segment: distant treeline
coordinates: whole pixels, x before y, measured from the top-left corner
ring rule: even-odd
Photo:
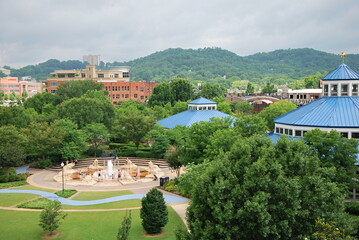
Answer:
[[[101,62],[100,68],[105,69],[112,65],[125,65],[131,67],[131,81],[153,81],[158,82],[167,81],[173,78],[186,78],[193,82],[217,82],[222,84],[227,87],[230,87],[233,81],[244,80],[249,80],[262,86],[268,82],[276,84],[283,84],[292,82],[308,75],[325,74],[334,69],[342,63],[339,53],[335,54],[328,53],[306,48],[304,49],[296,49],[278,50],[266,53],[259,53],[244,57],[239,56],[232,52],[219,48],[189,49],[178,49],[169,49],[127,62],[119,62],[105,63]],[[80,69],[86,67],[83,62],[71,60],[62,62],[57,60],[52,59],[37,65],[32,65],[17,69],[12,69],[11,75],[18,77],[30,75],[38,80],[44,80],[53,71],[59,69]],[[353,69],[359,71],[359,54],[348,54],[345,62]]]

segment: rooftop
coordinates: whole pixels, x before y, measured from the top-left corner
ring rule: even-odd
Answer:
[[[337,68],[333,71],[326,75],[322,80],[359,80],[359,74],[350,68],[345,64],[343,63]]]
[[[294,125],[299,126],[324,127],[333,128],[342,128],[346,127],[353,128],[359,128],[359,97],[322,97],[322,98],[307,104],[281,116],[274,119],[274,122],[278,124]]]

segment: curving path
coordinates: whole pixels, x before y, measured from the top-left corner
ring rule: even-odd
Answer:
[[[141,199],[146,195],[144,194],[134,194],[118,196],[104,199],[93,200],[89,201],[80,201],[72,200],[60,197],[56,194],[43,191],[33,190],[20,190],[6,189],[2,189],[4,190],[0,190],[0,193],[27,193],[39,195],[53,201],[56,200],[60,201],[63,205],[80,206],[93,205],[113,202],[125,200],[137,199]],[[164,194],[164,199],[167,204],[171,204],[178,203],[187,202],[188,200],[184,198],[176,196]]]

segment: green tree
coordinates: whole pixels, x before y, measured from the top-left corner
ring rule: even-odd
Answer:
[[[22,97],[26,99],[27,97],[28,99],[28,92],[27,91],[23,91],[22,93]]]
[[[223,97],[224,95],[227,91],[227,89],[220,84],[217,83],[213,84],[209,83],[205,83],[200,87],[200,91],[199,96],[210,99],[212,99],[216,97]]]
[[[0,166],[6,170],[6,175],[9,176],[9,167],[15,167],[21,165],[24,161],[26,157],[26,149],[23,147],[26,143],[26,139],[13,125],[4,126],[0,127]]]
[[[312,240],[352,240],[353,238],[349,235],[347,234],[345,229],[341,227],[338,227],[336,223],[334,222],[326,222],[325,219],[318,219],[315,224],[315,230],[317,231],[312,234]]]
[[[170,146],[169,136],[164,128],[158,125],[156,125],[147,133],[146,137],[151,143],[151,152],[157,156],[158,158],[162,158]]]
[[[146,232],[150,234],[155,234],[161,232],[163,227],[167,224],[168,220],[168,212],[163,196],[162,192],[153,187],[146,195],[142,200],[142,207],[140,211],[140,216],[142,220],[142,225]]]
[[[210,162],[192,187],[194,189],[191,195],[192,200],[188,209],[187,217],[192,239],[302,239],[312,233],[315,220],[321,217],[336,220],[343,216],[343,195],[335,183],[328,181],[324,173],[326,169],[321,168],[315,155],[310,154],[309,147],[299,141],[290,141],[282,137],[274,147],[268,138],[255,136],[247,139],[240,138],[235,143],[230,152],[218,156],[218,160]]]
[[[42,92],[44,93],[39,93],[30,98],[26,99],[26,100],[24,103],[24,107],[28,109],[29,108],[33,108],[36,112],[41,114],[45,105],[50,104],[55,106],[57,101],[57,96],[47,92]]]
[[[266,121],[261,117],[257,115],[253,115],[249,116],[245,116],[242,118],[237,120],[234,124],[236,131],[243,137],[249,137],[255,135],[264,135],[268,129]]]
[[[259,116],[265,119],[269,130],[273,130],[274,128],[274,124],[273,120],[278,117],[282,115],[295,109],[296,109],[296,105],[294,103],[285,101],[283,99],[272,104],[268,107],[262,110],[259,114]]]
[[[354,139],[349,139],[341,137],[340,133],[334,130],[328,132],[324,132],[318,129],[313,130],[309,131],[305,134],[303,139],[306,144],[310,146],[312,152],[316,153],[321,162],[324,167],[335,167],[335,174],[331,176],[331,179],[339,184],[343,184],[344,189],[348,189],[350,187],[355,187],[356,185],[353,180],[356,176],[357,167],[355,165],[357,160],[358,148],[358,142]]]
[[[54,123],[54,127],[57,129],[61,130],[66,133],[65,134],[64,138],[61,144],[60,152],[62,156],[62,159],[67,160],[80,158],[81,154],[87,150],[88,149],[88,145],[86,141],[86,137],[84,133],[84,131],[80,130],[77,129],[77,125],[70,120],[66,119],[59,119],[61,120],[56,120]]]
[[[78,98],[84,95],[87,91],[94,90],[100,91],[103,90],[103,84],[101,83],[94,82],[91,80],[77,81],[79,80],[75,80],[71,81],[68,81],[61,85],[57,88],[56,94],[61,100],[62,101],[72,98]]]
[[[58,114],[63,118],[67,118],[77,124],[79,128],[81,128],[88,124],[95,123],[103,123],[106,127],[111,128],[115,114],[115,110],[111,103],[108,101],[96,98],[80,97],[82,98],[73,98],[68,100],[64,102],[58,106]]]
[[[241,101],[243,102],[231,102],[230,104],[232,112],[233,112],[240,115],[248,115],[252,113],[253,113],[253,109],[254,109],[253,105],[245,101]]]
[[[58,154],[65,135],[65,132],[55,127],[54,124],[50,124],[46,122],[33,122],[26,128],[22,128],[22,132],[27,138],[27,151],[29,155],[34,156],[38,156],[44,159],[48,156],[54,154]]]
[[[32,109],[26,109],[22,106],[11,106],[9,107],[0,107],[0,126],[11,125],[13,125],[19,128],[23,127],[27,127],[30,123],[37,120],[38,118],[38,114]]]
[[[192,84],[186,79],[177,78],[172,80],[171,80],[170,84],[172,93],[175,102],[179,101],[186,102],[194,97],[193,88]]]
[[[248,95],[252,95],[254,92],[254,88],[250,82],[248,82],[245,94]]]
[[[169,83],[161,83],[157,85],[156,85],[153,91],[151,96],[148,101],[149,105],[153,107],[156,106],[163,106],[167,103],[172,103],[174,102],[174,98],[171,87]]]
[[[120,228],[119,229],[117,236],[117,240],[128,240],[129,238],[129,234],[131,226],[132,219],[131,216],[131,211],[129,211],[129,215],[127,217],[127,210],[125,215]]]
[[[174,115],[178,113],[182,112],[188,109],[188,105],[187,102],[183,102],[179,101],[175,103],[172,109],[172,115]]]
[[[273,86],[275,85],[271,84],[269,82],[266,84],[267,85],[263,87],[261,93],[264,94],[269,94],[276,93],[277,91],[277,89]]]
[[[135,144],[138,150],[139,145],[144,138],[150,130],[155,124],[153,119],[149,117],[144,116],[143,114],[138,111],[131,111],[126,114],[122,114],[116,119],[115,124],[113,128],[114,136],[120,139],[127,141],[131,141]]]
[[[86,137],[87,142],[89,143],[90,147],[94,149],[95,158],[98,149],[100,146],[102,144],[108,141],[110,135],[105,125],[100,123],[92,123],[94,124],[90,124],[86,125],[83,129]]]
[[[0,101],[3,100],[4,100],[5,95],[4,90],[0,90]]]
[[[66,219],[64,218],[68,215],[61,211],[61,204],[60,202],[55,200],[48,203],[48,204],[43,210],[40,215],[40,222],[39,224],[41,227],[45,232],[49,232],[51,234],[58,229],[61,223],[61,220]]]

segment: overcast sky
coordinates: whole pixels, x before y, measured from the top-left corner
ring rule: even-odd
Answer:
[[[36,64],[52,58],[63,60],[82,60],[82,55],[93,54],[100,54],[103,61],[127,61],[169,48],[191,48],[218,47],[232,51],[241,56],[245,56],[260,52],[266,52],[278,49],[299,48],[307,47],[332,53],[344,51],[348,53],[359,53],[359,0],[353,0],[126,0],[0,0],[0,66],[7,65],[18,67],[30,64]]]

